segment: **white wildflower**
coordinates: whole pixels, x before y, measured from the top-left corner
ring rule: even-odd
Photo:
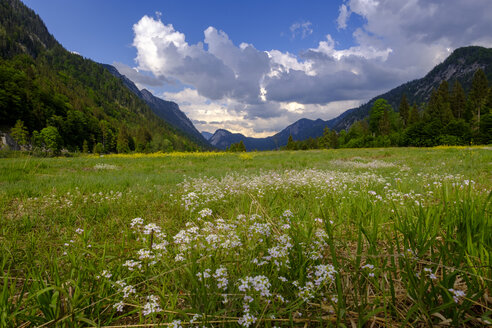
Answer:
[[[154,295],[149,295],[151,296],[147,296],[147,302],[144,306],[143,310],[143,314],[146,316],[153,313],[157,313],[162,311],[158,303],[158,297]]]
[[[119,302],[114,304],[113,307],[114,308],[115,308],[117,312],[123,312],[124,305],[123,301],[121,301]]]

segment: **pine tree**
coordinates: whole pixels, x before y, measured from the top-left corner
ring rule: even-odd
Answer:
[[[452,114],[450,103],[449,85],[447,81],[445,79],[440,85],[438,89],[439,105],[439,114],[441,122],[445,125],[454,119],[453,112]]]
[[[383,114],[379,122],[379,131],[380,135],[387,135],[390,133],[391,127],[390,119],[389,115],[389,111],[386,107],[383,111]]]
[[[242,139],[238,144],[237,147],[237,151],[242,152],[246,152],[246,148]]]
[[[408,125],[411,125],[419,122],[420,120],[420,116],[418,108],[416,104],[414,104],[411,108],[410,110],[408,122]]]
[[[403,95],[400,102],[399,109],[399,114],[403,122],[403,124],[405,127],[408,123],[410,108],[405,94],[403,94]]]
[[[286,147],[287,150],[294,150],[295,148],[295,143],[293,139],[292,135],[289,135],[288,141]]]
[[[331,130],[331,132],[329,134],[329,146],[334,149],[338,148],[339,143],[338,142],[338,135],[336,131],[335,130]]]
[[[12,138],[16,141],[19,146],[26,146],[28,142],[28,131],[26,127],[24,126],[24,122],[21,120],[17,120],[16,124],[14,126],[11,130],[11,134]]]
[[[472,82],[471,90],[470,90],[468,99],[469,99],[470,104],[474,117],[476,114],[476,128],[479,129],[480,123],[480,119],[481,113],[487,101],[488,95],[488,83],[486,75],[482,69],[478,69],[475,73]]]
[[[437,90],[434,89],[431,94],[429,101],[425,109],[424,114],[424,118],[426,118],[430,120],[436,120],[440,118],[439,111],[439,98]]]
[[[465,110],[466,110],[466,96],[464,91],[461,85],[458,81],[456,81],[453,86],[453,87],[450,99],[450,104],[451,110],[453,114],[456,119],[459,119],[463,118]]]
[[[381,134],[381,126],[382,126],[380,122],[384,115],[386,110],[387,119],[387,123],[386,121],[383,125],[385,130],[390,130],[386,126],[390,126],[389,117],[389,112],[393,110],[385,99],[380,98],[375,101],[371,109],[369,116],[369,127],[370,131],[374,134]]]
[[[318,144],[320,148],[325,148],[325,149],[330,147],[330,129],[327,127],[325,127],[323,133],[323,134],[319,139]]]

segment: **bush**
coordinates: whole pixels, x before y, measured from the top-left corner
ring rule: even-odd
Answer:
[[[104,152],[104,147],[102,143],[98,143],[94,146],[93,150],[93,153],[96,154],[100,154]]]
[[[60,153],[63,141],[59,133],[57,128],[52,126],[49,126],[43,129],[42,129],[40,134],[45,148],[50,152],[55,155],[61,154]]]

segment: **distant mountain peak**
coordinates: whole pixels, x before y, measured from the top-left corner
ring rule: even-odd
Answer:
[[[248,151],[257,150],[271,150],[278,149],[286,145],[289,137],[292,136],[294,140],[304,140],[310,138],[315,138],[322,135],[325,127],[332,127],[332,121],[325,121],[321,119],[312,120],[307,118],[303,118],[295,122],[276,134],[272,136],[264,138],[257,138],[247,137],[239,133],[233,133],[224,129],[218,129],[209,140],[212,145],[220,149],[226,149],[232,144],[242,141]]]

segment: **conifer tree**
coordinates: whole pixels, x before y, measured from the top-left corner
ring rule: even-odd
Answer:
[[[470,90],[468,99],[474,116],[476,117],[476,128],[479,129],[480,123],[480,119],[481,113],[487,101],[488,95],[488,83],[486,75],[482,69],[478,69],[475,73],[472,82],[471,90]]]
[[[237,149],[237,151],[242,152],[246,152],[246,148],[242,139],[238,144]]]
[[[385,99],[380,98],[375,101],[371,109],[369,116],[369,127],[370,131],[374,134],[381,134],[381,126],[384,126],[385,131],[386,129],[386,125],[390,126],[389,117],[389,112],[393,110]],[[385,110],[387,117],[387,122],[381,125],[381,120],[385,114]],[[389,127],[387,130],[389,131]]]
[[[379,122],[379,133],[382,135],[387,135],[390,133],[391,127],[390,119],[389,114],[389,110],[386,108],[384,108],[382,117],[381,118]]]
[[[330,136],[330,129],[326,126],[323,131],[323,135],[319,138],[318,144],[320,148],[329,148],[330,144],[330,140],[329,142]]]
[[[399,109],[399,114],[402,120],[404,126],[406,126],[408,123],[410,108],[405,94],[403,94],[403,95],[400,102]]]
[[[292,137],[292,135],[289,135],[288,141],[286,147],[287,150],[294,150],[295,148],[295,143]]]
[[[460,119],[463,118],[465,110],[466,110],[466,98],[465,93],[459,81],[455,81],[452,91],[450,99],[451,110],[453,114],[456,119]]]
[[[420,116],[418,108],[416,104],[414,104],[411,108],[410,110],[408,122],[408,125],[411,125],[416,123],[420,121]]]
[[[338,135],[336,131],[335,130],[331,130],[331,132],[329,134],[329,146],[334,149],[338,148]]]
[[[16,124],[14,126],[11,130],[11,134],[12,138],[16,141],[19,146],[26,146],[28,142],[28,131],[26,127],[24,126],[24,122],[21,120],[17,120]]]

